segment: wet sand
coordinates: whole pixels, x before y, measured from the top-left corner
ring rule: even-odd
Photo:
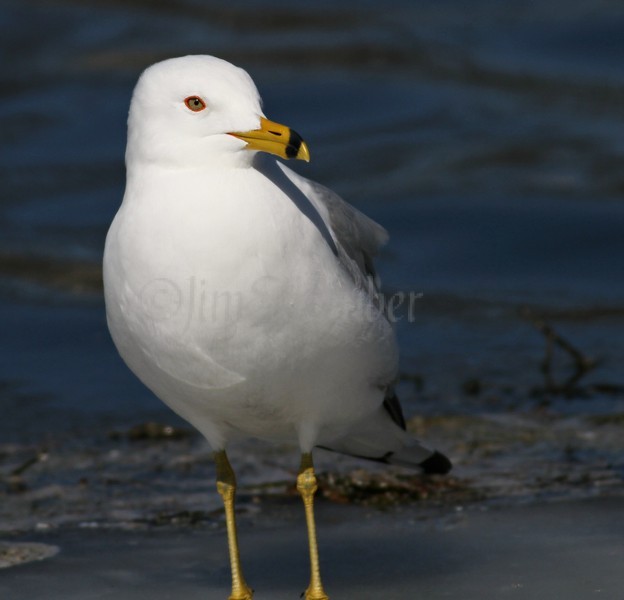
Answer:
[[[624,535],[623,498],[610,498],[567,503],[562,502],[496,510],[460,510],[420,520],[418,509],[386,512],[321,503],[318,509],[320,548],[326,590],[332,599],[346,598],[395,600],[453,598],[481,600],[508,598],[534,600],[560,598],[569,600],[593,598],[621,600],[623,588]],[[41,541],[60,548],[58,555],[40,562],[32,562],[0,573],[0,597],[15,600],[93,600],[113,597],[126,600],[153,599],[225,599],[228,594],[228,567],[224,533],[221,526],[193,530],[169,528],[147,531],[94,530],[67,530],[45,535],[30,535],[13,541]],[[243,524],[240,533],[244,568],[258,600],[296,598],[307,584],[306,541],[302,515],[296,519],[294,503],[285,510],[285,518],[255,525]]]

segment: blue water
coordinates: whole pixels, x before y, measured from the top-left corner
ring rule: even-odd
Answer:
[[[425,388],[417,395],[407,383],[400,388],[410,411],[482,410],[482,399],[461,397],[463,381],[477,377],[498,394],[508,387],[519,411],[535,405],[529,388],[540,384],[544,339],[517,311],[528,304],[585,353],[602,361],[586,381],[624,385],[624,8],[622,1],[546,0],[542,3],[478,1],[292,3],[251,1],[239,3],[184,1],[155,5],[146,1],[4,1],[0,6],[0,47],[4,58],[0,86],[0,332],[1,434],[9,438],[28,438],[55,431],[96,429],[170,414],[126,371],[107,334],[99,286],[54,282],[44,267],[34,265],[27,273],[6,266],[17,257],[26,262],[44,258],[50,264],[99,265],[106,231],[123,195],[125,122],[132,87],[143,67],[162,58],[189,53],[213,53],[245,67],[257,81],[268,117],[292,125],[308,141],[313,161],[296,167],[301,173],[331,187],[384,225],[392,235],[378,262],[386,290],[423,294],[410,320],[398,324],[405,374],[422,376]],[[622,398],[616,395],[574,405],[576,410],[621,410]],[[565,354],[558,362],[566,370]]]

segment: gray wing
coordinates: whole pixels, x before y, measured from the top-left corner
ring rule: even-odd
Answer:
[[[305,195],[316,210],[329,230],[336,247],[339,260],[349,273],[357,286],[368,292],[375,305],[379,307],[380,299],[379,279],[374,268],[373,259],[379,249],[388,241],[388,233],[383,227],[346,202],[336,193],[322,185],[302,177],[281,163],[280,167],[295,186]]]
[[[382,245],[386,243],[388,235],[384,228],[346,202],[330,189],[300,176],[281,163],[278,163],[285,175],[308,199],[320,216],[332,237],[339,260],[351,275],[355,284],[366,290],[377,308],[383,313],[379,283],[372,260]],[[426,473],[447,473],[452,465],[446,456],[425,446],[406,432],[406,425],[401,406],[391,384],[385,387],[385,396],[379,410],[349,435],[335,443],[328,449],[368,459],[411,467],[417,467]]]

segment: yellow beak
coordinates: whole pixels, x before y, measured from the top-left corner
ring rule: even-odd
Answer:
[[[308,147],[299,134],[290,128],[261,117],[261,125],[260,129],[244,132],[230,132],[231,135],[244,141],[248,144],[247,149],[268,152],[287,159],[295,158],[309,162],[310,158]]]

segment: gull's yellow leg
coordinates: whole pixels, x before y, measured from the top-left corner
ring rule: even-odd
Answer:
[[[304,502],[309,541],[309,545],[311,569],[311,576],[310,583],[305,593],[305,600],[328,600],[328,596],[324,592],[321,581],[318,554],[318,550],[313,505],[313,499],[314,495],[317,490],[317,482],[313,466],[312,457],[310,453],[302,454],[300,470],[297,479],[297,488]]]
[[[234,500],[236,488],[236,478],[228,459],[225,451],[215,452],[215,459],[217,471],[217,489],[223,500],[225,511],[232,578],[232,593],[227,600],[251,600],[254,592],[248,587],[243,577],[241,568],[234,510]]]

